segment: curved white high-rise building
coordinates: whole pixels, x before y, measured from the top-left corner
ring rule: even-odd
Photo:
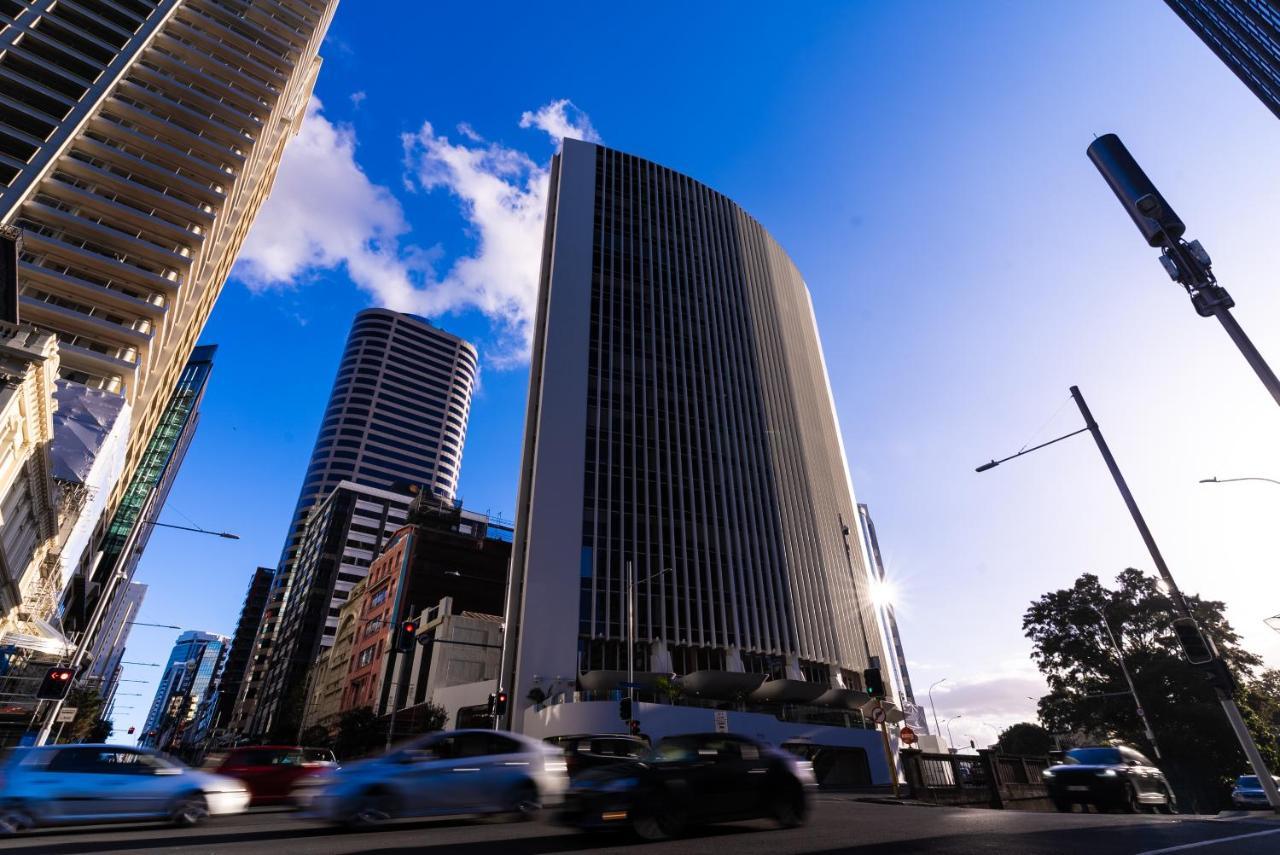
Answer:
[[[646,680],[673,673],[690,697],[824,703],[845,713],[863,703],[862,670],[884,658],[854,497],[809,292],[798,270],[768,231],[729,198],[669,168],[597,145],[567,139],[552,168],[523,457],[503,679],[513,701],[512,727],[532,730],[538,699],[582,699],[581,693],[616,691],[630,666]],[[629,593],[635,589],[635,657],[627,655]]]

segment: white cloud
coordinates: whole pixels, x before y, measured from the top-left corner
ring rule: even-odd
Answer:
[[[497,323],[504,343],[495,356],[499,362],[521,360],[527,355],[535,303],[548,187],[548,170],[523,153],[496,143],[483,144],[469,127],[463,133],[467,140],[455,143],[425,122],[418,132],[403,136],[406,165],[414,182],[424,190],[445,189],[457,199],[475,242],[474,252],[456,260],[448,272],[424,294],[428,314],[476,308]]]
[[[357,110],[367,98],[367,94],[364,90],[353,92],[349,97],[350,101]]]
[[[351,279],[387,307],[412,312],[418,306],[411,274],[428,272],[426,253],[400,251],[398,240],[409,228],[398,200],[385,188],[371,182],[355,161],[356,140],[352,128],[333,124],[323,115],[321,102],[313,99],[298,135],[288,144],[272,193],[260,210],[241,251],[235,274],[253,290],[295,286],[316,271],[345,266]]]
[[[536,127],[548,133],[557,145],[566,137],[592,142],[603,142],[591,124],[587,115],[566,98],[546,104],[535,112],[526,111],[521,115],[520,128]]]
[[[295,287],[317,271],[344,267],[354,283],[389,308],[434,317],[474,309],[494,322],[497,341],[488,358],[499,366],[527,360],[536,295],[549,172],[545,162],[497,143],[488,143],[465,122],[458,126],[463,139],[453,142],[427,122],[415,133],[403,135],[406,191],[446,189],[456,199],[474,245],[438,277],[433,268],[441,253],[400,242],[410,229],[401,205],[389,189],[371,182],[357,163],[354,129],[328,121],[318,100],[312,102],[298,137],[287,147],[273,193],[264,205],[243,247],[236,273],[251,289]],[[544,130],[557,145],[566,135],[599,140],[587,117],[565,99],[523,114],[520,125]]]

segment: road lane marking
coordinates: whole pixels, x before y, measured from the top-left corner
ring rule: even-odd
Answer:
[[[1179,852],[1230,842],[1276,834],[1280,834],[1280,829],[1271,829],[1269,830],[1185,844],[1137,853],[1137,855],[1163,855],[1167,853]]]

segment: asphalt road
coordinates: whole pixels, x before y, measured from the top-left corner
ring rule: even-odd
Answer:
[[[778,830],[766,821],[711,827],[679,840],[652,844],[621,834],[588,836],[541,822],[502,824],[463,820],[403,821],[369,833],[340,832],[282,811],[263,811],[211,821],[198,829],[181,831],[159,826],[99,826],[92,828],[35,831],[0,843],[0,851],[46,855],[80,855],[90,853],[316,853],[422,853],[532,855],[588,851],[707,852],[736,855],[791,853],[945,853],[949,855],[1151,855],[1176,852],[1191,855],[1269,855],[1280,852],[1280,823],[1262,817],[1229,821],[1202,818],[1040,813],[923,807],[861,803],[842,796],[818,796],[809,825],[797,830]]]

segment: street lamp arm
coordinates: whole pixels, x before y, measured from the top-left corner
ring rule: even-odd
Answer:
[[[226,539],[236,540],[240,539],[239,535],[228,532],[217,532],[195,527],[163,523],[156,521],[143,521],[142,524],[147,524],[155,526],[207,534]]]
[[[1245,481],[1261,481],[1270,483],[1280,485],[1280,480],[1265,477],[1253,476],[1220,479],[1215,476],[1207,479],[1201,479],[1199,483],[1225,483]]]
[[[1089,430],[1089,426],[1080,429],[1032,447],[1027,448],[1005,458],[998,460],[993,460],[980,466],[976,467],[975,472],[980,473],[996,467],[1005,462],[1030,453],[1085,432]]]

